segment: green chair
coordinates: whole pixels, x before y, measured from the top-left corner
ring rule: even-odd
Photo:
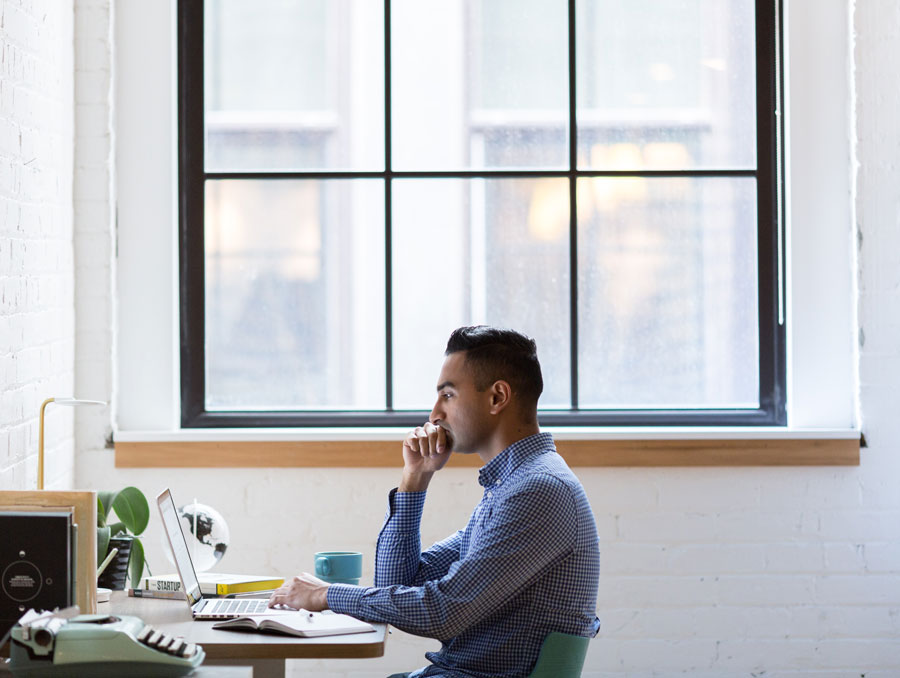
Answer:
[[[565,634],[557,632],[552,632],[544,639],[536,665],[528,678],[580,678],[590,638]]]

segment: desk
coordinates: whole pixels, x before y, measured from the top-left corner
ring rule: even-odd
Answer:
[[[124,591],[113,591],[110,602],[98,604],[98,612],[138,616],[146,622],[170,635],[182,636],[189,642],[201,644],[207,654],[203,666],[252,666],[254,678],[285,678],[285,659],[308,658],[373,658],[383,656],[387,632],[386,624],[373,624],[376,630],[370,633],[352,634],[314,638],[302,638],[278,635],[217,630],[212,629],[213,622],[193,621],[188,607],[185,601],[142,598],[129,598]],[[8,656],[8,646],[0,649],[0,657]],[[0,676],[4,669],[0,663]]]
[[[285,674],[285,660],[297,658],[371,658],[383,656],[387,630],[386,624],[374,624],[375,632],[313,638],[302,638],[269,634],[214,630],[211,622],[192,620],[190,610],[184,601],[128,597],[124,591],[114,591],[109,603],[99,604],[98,611],[140,617],[147,623],[171,635],[182,636],[190,642],[202,645],[206,653],[205,665],[236,665],[253,666],[253,678],[283,678]]]
[[[202,666],[186,676],[186,678],[254,678],[252,667],[246,666],[214,666],[210,667]],[[10,677],[13,675],[4,660],[0,660],[0,678]]]

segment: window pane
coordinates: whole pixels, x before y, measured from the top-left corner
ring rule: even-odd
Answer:
[[[578,162],[581,169],[625,169],[756,168],[755,11],[754,0],[577,0],[577,81]]]
[[[758,407],[759,375],[756,222],[756,192],[754,179],[703,178],[592,178],[579,180],[579,395],[581,407],[665,408],[670,407]]]
[[[454,169],[564,167],[568,158],[567,143],[568,97],[567,6],[566,1],[530,0],[393,0],[392,5],[392,68],[393,168],[399,170],[450,170]],[[517,154],[493,156],[485,149],[491,143],[517,147]]]
[[[204,21],[206,164],[208,171],[334,169],[379,170],[384,169],[384,53],[383,6],[369,0],[256,0],[252,3],[227,0],[206,0]]]
[[[568,203],[568,185],[565,179],[496,179],[452,180],[422,179],[393,181],[393,295],[394,405],[399,409],[432,408],[443,352],[450,332],[461,325],[486,323],[511,327],[536,338],[545,381],[541,407],[570,406]]]
[[[207,409],[385,408],[384,278],[384,184],[379,180],[286,181],[223,181],[207,181],[205,242],[206,300],[206,400]]]

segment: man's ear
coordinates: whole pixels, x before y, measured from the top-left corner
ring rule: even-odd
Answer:
[[[491,398],[490,402],[491,406],[490,413],[495,414],[499,413],[508,406],[512,399],[512,390],[508,382],[501,380],[497,380],[491,387],[490,394]]]

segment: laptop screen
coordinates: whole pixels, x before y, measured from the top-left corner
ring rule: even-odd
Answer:
[[[188,603],[192,605],[201,599],[200,587],[183,532],[170,491],[168,488],[158,495],[157,500],[165,531],[172,550],[177,569],[184,589],[187,595]]]

